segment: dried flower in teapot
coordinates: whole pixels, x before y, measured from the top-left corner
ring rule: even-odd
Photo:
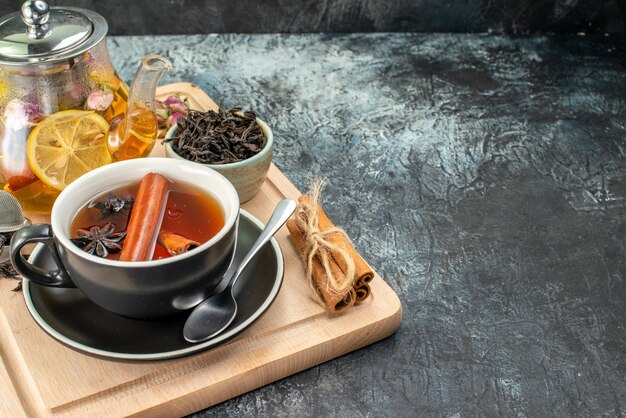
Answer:
[[[89,110],[102,111],[106,111],[112,103],[114,99],[114,95],[112,91],[105,87],[104,89],[92,91],[87,98],[85,105],[85,108]]]
[[[30,103],[17,99],[13,99],[7,103],[3,117],[5,126],[9,127],[15,131],[32,126],[37,119],[41,118],[41,115],[39,105],[34,103]]]

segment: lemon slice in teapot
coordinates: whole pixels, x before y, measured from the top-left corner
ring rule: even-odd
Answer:
[[[105,119],[93,111],[75,110],[66,110],[49,115],[40,121],[30,134],[27,147],[27,154],[30,167],[37,177],[48,186],[61,190],[80,176],[96,168],[112,162],[107,143],[108,138],[109,125]]]

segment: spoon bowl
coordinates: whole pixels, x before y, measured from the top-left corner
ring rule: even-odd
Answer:
[[[185,323],[182,333],[186,341],[193,343],[198,343],[209,339],[226,329],[234,319],[237,313],[237,303],[233,294],[233,288],[241,274],[252,259],[290,217],[293,213],[297,205],[293,200],[286,199],[279,202],[265,227],[240,264],[231,266],[225,274],[226,287],[222,290],[209,297],[196,306]]]

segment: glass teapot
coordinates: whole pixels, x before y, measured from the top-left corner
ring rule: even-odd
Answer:
[[[154,106],[155,91],[162,73],[171,69],[171,63],[164,57],[153,55],[144,58],[131,84],[131,91],[113,68],[106,46],[107,21],[100,15],[90,10],[70,7],[49,7],[44,1],[25,1],[20,12],[4,16],[0,21],[0,186],[14,195],[28,213],[48,213],[56,197],[64,187],[77,177],[94,168],[114,161],[145,156],[152,150],[157,133],[157,123]]]

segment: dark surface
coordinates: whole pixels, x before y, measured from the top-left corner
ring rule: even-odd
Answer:
[[[499,36],[376,34],[358,35],[140,37],[113,39],[109,46],[117,68],[126,80],[132,76],[141,55],[158,51],[172,57],[176,70],[165,77],[164,82],[183,80],[198,84],[215,99],[257,110],[275,132],[275,163],[300,190],[307,190],[312,176],[329,178],[324,204],[331,219],[345,227],[363,255],[400,296],[405,314],[397,334],[386,340],[213,407],[196,417],[221,416],[525,416],[620,416],[626,413],[626,111],[625,38],[567,36],[503,37]]]
[[[219,0],[52,0],[49,4],[56,5],[85,7],[100,12],[109,22],[111,35],[168,34],[311,32],[500,32],[521,34],[538,31],[605,33],[624,33],[626,19],[626,0],[323,0],[239,0],[235,1]],[[0,9],[3,14],[18,10],[22,0],[0,0]]]

